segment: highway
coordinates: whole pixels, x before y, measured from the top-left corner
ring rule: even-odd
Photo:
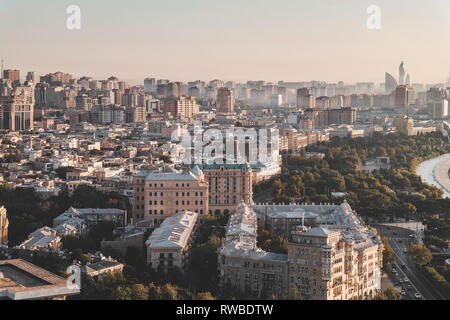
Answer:
[[[382,236],[386,236],[390,245],[394,251],[395,263],[395,267],[393,267],[396,271],[389,272],[389,276],[396,287],[401,287],[407,294],[402,298],[409,300],[413,299],[417,300],[414,295],[417,293],[421,294],[421,300],[444,300],[445,298],[424,275],[420,272],[406,252],[409,246],[413,243],[413,239],[408,236],[414,232],[410,230],[394,227],[376,226]],[[405,283],[405,279],[409,279],[407,283]]]

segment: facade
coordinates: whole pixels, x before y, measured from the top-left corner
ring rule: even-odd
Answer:
[[[395,78],[390,74],[386,72],[385,75],[385,93],[387,94],[391,94],[398,86],[398,84]]]
[[[208,194],[208,184],[205,180],[202,171],[195,167],[191,172],[182,172],[172,169],[168,169],[161,171],[142,171],[135,175],[133,179],[133,221],[149,220],[152,225],[158,225],[167,218],[181,211],[191,211],[199,214],[200,218],[209,213]]]
[[[165,100],[164,104],[163,109],[164,114],[169,115],[169,114],[174,117],[178,117],[182,120],[186,120],[189,121],[193,120],[195,114],[199,113],[199,107],[196,101],[196,97],[190,97],[182,96],[178,97],[172,96]]]
[[[450,90],[441,88],[431,88],[426,92],[427,106],[428,116],[432,119],[446,119],[448,116],[448,108],[450,100]]]
[[[189,256],[191,242],[195,233],[195,230],[199,217],[198,213],[187,211],[182,211],[168,218],[156,229],[152,233],[145,244],[147,248],[147,264],[153,269],[167,272],[168,271],[175,268],[183,270],[188,260]]]
[[[20,87],[15,88],[11,95],[3,96],[0,97],[0,129],[3,129],[13,131],[33,130],[34,95],[34,91],[33,87],[20,86]]]
[[[242,203],[237,208],[234,213],[230,217],[226,230],[226,237],[219,252],[218,264],[220,280],[220,284],[223,288],[230,287],[236,288],[243,292],[256,296],[269,297],[273,295],[280,297],[284,295],[288,292],[288,256],[284,254],[269,253],[257,247],[257,217],[254,211],[246,205]]]
[[[226,210],[233,212],[237,205],[243,202],[249,205],[253,204],[252,177],[252,168],[247,164],[207,164],[199,166],[200,167],[209,186],[209,212],[214,213],[218,210],[223,213]]]
[[[312,108],[315,108],[315,100],[316,102],[315,96],[311,94],[311,89],[307,88],[301,88],[297,90],[297,107],[300,109],[304,110]]]
[[[216,109],[217,113],[234,113],[234,97],[233,90],[225,87],[224,87],[217,89]]]
[[[11,81],[11,83],[15,85],[20,84],[20,70],[16,70],[8,69],[7,70],[3,70],[3,79],[7,79]]]
[[[415,104],[415,93],[413,88],[407,85],[402,85],[398,87],[397,87],[395,91],[395,106],[400,107],[407,107]]]
[[[248,206],[244,204],[239,205],[235,213],[231,216],[226,232],[226,238],[219,254],[219,269],[222,286],[228,285],[239,289],[244,292],[248,291],[258,296],[269,294],[280,296],[291,296],[295,293],[306,299],[335,300],[363,299],[375,296],[381,288],[381,271],[383,246],[377,234],[367,228],[345,200],[342,205],[309,205],[305,204],[277,205],[258,205]],[[257,221],[263,222],[273,237],[280,235],[288,239],[288,254],[279,254],[267,253],[256,247]]]
[[[7,211],[5,207],[3,206],[1,207],[0,208],[0,246],[7,245],[8,241],[8,230],[9,222],[7,216]]]

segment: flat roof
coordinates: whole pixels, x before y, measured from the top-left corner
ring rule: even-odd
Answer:
[[[66,279],[63,278],[33,264],[21,259],[13,259],[9,260],[0,260],[0,298],[6,298],[14,300],[35,299],[40,299],[78,294],[81,290],[68,288]]]

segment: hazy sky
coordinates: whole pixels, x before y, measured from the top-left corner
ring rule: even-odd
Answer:
[[[78,77],[84,75],[103,78],[113,75],[132,82],[140,81],[147,76],[181,81],[221,79],[226,80],[308,81],[313,80],[356,82],[361,81],[383,82],[385,70],[397,77],[399,62],[403,60],[413,82],[443,82],[448,75],[450,64],[450,0],[219,0],[70,0],[0,0],[0,54],[5,60],[5,67],[20,69],[23,76],[32,69],[40,74],[57,71],[69,72]],[[81,8],[81,30],[70,31],[66,27],[66,8],[73,3]],[[373,4],[381,7],[381,30],[369,30],[366,26],[368,6]]]

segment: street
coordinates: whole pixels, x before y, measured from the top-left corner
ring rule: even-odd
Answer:
[[[407,251],[410,245],[414,243],[414,239],[409,236],[413,233],[411,230],[395,227],[379,226],[377,228],[382,236],[387,237],[389,243],[393,250],[396,262],[392,265],[392,270],[388,272],[389,276],[398,290],[404,290],[407,295],[402,295],[402,299],[410,300],[414,299],[431,300],[441,300],[446,299],[421,272],[415,265],[411,258],[408,256]],[[418,292],[421,296],[421,298],[416,298],[415,296]]]

